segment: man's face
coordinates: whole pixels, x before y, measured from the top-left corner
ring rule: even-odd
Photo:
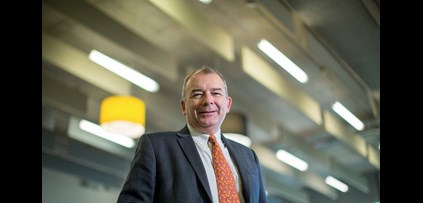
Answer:
[[[199,73],[192,76],[187,83],[185,89],[186,93],[185,97],[181,101],[181,107],[183,112],[186,117],[188,123],[193,127],[200,132],[208,134],[216,132],[220,127],[226,115],[230,110],[232,99],[226,95],[226,93],[223,80],[215,73]]]

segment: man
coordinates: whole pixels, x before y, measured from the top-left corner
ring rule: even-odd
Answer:
[[[254,151],[238,143],[225,138],[220,129],[226,115],[231,110],[232,98],[228,96],[228,90],[226,82],[223,76],[215,70],[207,67],[202,67],[186,77],[184,81],[180,103],[183,114],[186,118],[187,124],[184,128],[177,132],[161,132],[146,134],[141,137],[128,175],[118,199],[118,203],[138,202],[149,203],[213,203],[236,202],[245,203],[267,203],[267,199],[261,173],[259,161]],[[212,152],[209,137],[215,138],[225,158],[221,158],[229,171],[228,180],[225,185],[221,185],[220,173],[213,169],[223,168],[215,165],[217,158],[213,159],[216,151]],[[232,184],[234,193],[229,195],[230,189],[220,189]],[[234,200],[227,201],[227,196],[235,196]]]

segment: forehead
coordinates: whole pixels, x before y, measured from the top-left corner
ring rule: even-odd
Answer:
[[[187,86],[193,87],[198,86],[202,86],[207,85],[207,86],[211,85],[214,87],[219,86],[223,87],[224,85],[224,83],[222,79],[217,73],[196,73],[198,74],[194,74],[189,80],[187,84]]]

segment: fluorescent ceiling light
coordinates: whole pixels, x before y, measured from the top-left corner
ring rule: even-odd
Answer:
[[[337,101],[332,105],[332,109],[340,116],[349,123],[356,129],[359,131],[363,130],[364,128],[364,124],[354,115],[345,107],[339,102]]]
[[[79,124],[79,127],[83,130],[93,134],[102,138],[113,142],[128,148],[131,148],[135,146],[135,141],[132,139],[126,136],[118,134],[112,133],[110,133],[106,131],[100,126],[91,122],[82,119]]]
[[[235,133],[224,133],[224,136],[227,138],[237,142],[244,145],[244,146],[251,147],[252,142],[250,138],[245,135],[243,135]]]
[[[258,48],[273,60],[280,66],[284,69],[296,79],[300,82],[302,83],[306,83],[308,81],[308,77],[306,73],[299,67],[274,46],[271,43],[264,39],[262,39],[258,44]]]
[[[278,159],[296,168],[301,171],[303,171],[307,170],[308,166],[308,164],[304,161],[282,149],[277,151],[276,156]]]
[[[197,0],[200,2],[206,4],[208,4],[212,2],[212,0]]]
[[[159,84],[155,81],[152,79],[133,69],[107,56],[102,53],[95,50],[92,50],[89,55],[89,59],[110,71],[116,74],[138,86],[150,92],[157,92],[159,89]]]
[[[331,176],[327,176],[325,180],[325,183],[329,185],[342,192],[347,192],[348,190],[348,185],[347,185],[342,182]]]

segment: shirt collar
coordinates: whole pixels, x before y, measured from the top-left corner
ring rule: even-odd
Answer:
[[[207,143],[208,142],[209,134],[205,134],[198,131],[193,128],[193,127],[188,124],[187,125],[187,126],[190,132],[191,136],[197,140]],[[219,129],[218,131],[213,133],[220,144],[222,142],[221,139],[221,130]]]

